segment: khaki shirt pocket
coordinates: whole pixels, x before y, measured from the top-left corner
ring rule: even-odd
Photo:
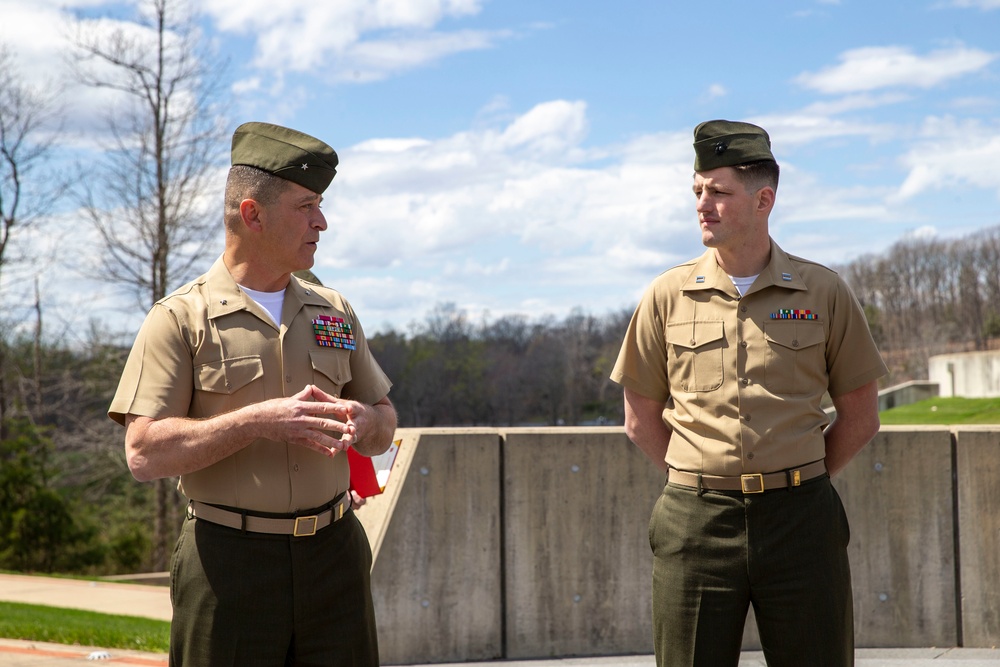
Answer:
[[[193,369],[194,395],[193,393],[191,416],[196,418],[209,417],[262,401],[264,397],[263,370],[262,359],[258,356],[244,357],[220,360],[199,365]]]
[[[764,384],[769,391],[776,394],[805,394],[817,389],[826,375],[825,343],[826,335],[822,324],[818,322],[793,320],[780,320],[765,324],[764,333],[767,344],[767,357],[764,374]]]
[[[683,391],[696,392],[712,391],[721,388],[723,381],[723,351],[726,346],[724,331],[724,323],[720,321],[687,321],[667,324],[665,334],[668,350],[668,375],[671,388],[678,387]]]
[[[310,352],[310,358],[313,370],[313,384],[329,394],[340,398],[344,387],[348,384],[352,377],[350,362],[350,351],[337,349]]]

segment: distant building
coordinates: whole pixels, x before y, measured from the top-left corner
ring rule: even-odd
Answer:
[[[955,353],[932,356],[928,361],[928,376],[930,381],[939,384],[939,396],[946,397],[985,398],[1000,397],[1000,351],[990,351]]]

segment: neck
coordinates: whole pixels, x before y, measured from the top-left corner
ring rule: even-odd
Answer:
[[[261,292],[278,292],[287,287],[290,281],[290,273],[282,273],[274,270],[259,262],[254,262],[252,258],[244,257],[238,252],[227,248],[223,258],[226,266],[236,283],[244,287]]]
[[[728,275],[736,277],[747,277],[760,274],[767,266],[770,260],[770,239],[765,238],[766,244],[758,247],[744,247],[736,251],[729,250],[717,247],[714,249],[717,263]]]

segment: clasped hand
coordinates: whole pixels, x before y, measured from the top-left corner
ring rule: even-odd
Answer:
[[[314,385],[308,385],[292,397],[277,399],[260,404],[261,408],[269,412],[273,410],[275,414],[266,415],[276,431],[265,436],[278,441],[284,441],[306,447],[330,457],[356,443],[360,439],[359,422],[368,406],[357,402],[332,396]],[[340,438],[331,436],[327,432],[340,433]]]

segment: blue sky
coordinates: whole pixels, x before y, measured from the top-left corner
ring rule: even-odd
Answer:
[[[702,252],[691,190],[691,129],[704,119],[719,118],[754,121],[768,129],[783,173],[770,233],[789,252],[834,265],[883,250],[908,235],[956,237],[1000,223],[1000,0],[784,0],[768,3],[722,0],[713,3],[490,0],[204,0],[196,4],[211,47],[229,60],[230,125],[256,119],[288,125],[322,138],[338,150],[342,167],[323,204],[331,227],[321,241],[315,273],[350,298],[369,330],[407,330],[439,303],[454,303],[474,320],[511,314],[565,316],[573,307],[598,316],[633,305],[646,284],[662,270]],[[0,40],[13,49],[30,80],[56,81],[75,111],[69,127],[83,141],[101,129],[96,95],[64,78],[65,37],[77,21],[102,26],[129,17],[128,4],[86,0],[0,0]],[[42,298],[56,306],[79,303],[79,318],[100,314],[133,330],[142,316],[106,286],[88,284],[64,270],[59,218],[29,241],[50,254]],[[30,284],[24,275],[4,287],[14,292]]]

